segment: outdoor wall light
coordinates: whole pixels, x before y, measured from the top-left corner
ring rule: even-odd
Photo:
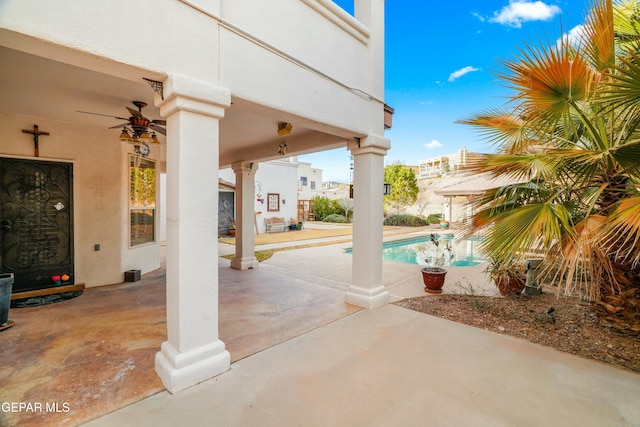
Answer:
[[[285,122],[278,122],[278,128],[277,132],[279,136],[286,136],[290,134],[292,130],[292,124]]]
[[[384,190],[383,195],[390,195],[391,193],[391,185],[387,183],[385,183],[384,186]]]
[[[285,199],[282,199],[282,203],[283,205],[287,202],[286,201]]]

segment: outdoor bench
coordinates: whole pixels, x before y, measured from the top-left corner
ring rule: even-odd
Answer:
[[[283,232],[289,228],[286,226],[285,219],[283,218],[279,218],[276,217],[272,218],[265,218],[265,220],[266,232],[270,232],[279,231]]]

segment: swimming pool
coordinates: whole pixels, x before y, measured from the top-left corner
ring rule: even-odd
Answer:
[[[439,250],[436,255],[436,247],[430,241],[429,235],[417,238],[403,240],[392,242],[384,243],[382,252],[383,260],[399,262],[426,266],[428,263],[424,260],[427,258],[434,260],[436,256],[440,256],[444,253],[444,266],[457,266],[461,267],[477,265],[487,260],[483,256],[480,247],[480,238],[473,236],[463,240],[454,238],[453,234],[443,234],[441,235],[435,234],[440,240]],[[448,246],[451,250],[444,250]],[[351,249],[346,252],[351,253]]]

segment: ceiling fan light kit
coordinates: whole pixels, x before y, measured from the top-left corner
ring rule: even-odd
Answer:
[[[123,126],[119,139],[133,144],[143,143],[158,144],[160,143],[154,131],[166,134],[166,132],[164,128],[159,127],[159,125],[165,125],[167,121],[161,120],[150,120],[142,115],[142,109],[148,105],[144,102],[140,101],[135,101],[131,102],[139,109],[137,111],[128,107],[127,108],[132,115],[128,119],[128,123],[119,126]],[[149,130],[151,128],[151,133]]]
[[[147,103],[140,101],[131,101],[139,110],[126,107],[132,116],[128,118],[119,117],[102,114],[83,111],[77,111],[83,113],[112,117],[121,120],[127,120],[127,122],[122,124],[110,127],[109,129],[122,128],[119,138],[120,141],[127,142],[134,146],[136,153],[140,153],[146,156],[150,151],[148,144],[161,144],[157,136],[156,132],[166,135],[166,129],[162,127],[166,125],[166,121],[158,119],[150,120],[142,115],[142,109],[147,106]]]

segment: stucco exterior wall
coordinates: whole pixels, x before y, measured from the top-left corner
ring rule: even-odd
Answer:
[[[231,89],[233,95],[281,111],[311,120],[307,124],[320,131],[329,130],[334,133],[343,130],[345,138],[367,135],[372,128],[379,128],[379,134],[383,133],[383,108],[370,101],[370,96],[382,98],[371,91],[369,72],[368,29],[329,0],[276,0],[272,2],[257,2],[250,0],[221,1],[221,17],[252,36],[248,38],[223,27],[220,34],[220,84]],[[266,49],[260,42],[277,47],[276,51]],[[335,7],[328,9],[323,5],[328,3]]]
[[[0,134],[4,135],[0,140],[0,156],[44,160],[53,160],[73,163],[74,211],[74,221],[75,281],[89,287],[122,282],[124,270],[141,269],[144,274],[160,266],[159,247],[157,243],[129,249],[128,174],[128,158],[132,147],[119,141],[112,131],[104,130],[30,116],[0,113]],[[40,158],[34,158],[34,146],[32,136],[22,133],[21,129],[33,129],[34,124],[38,124],[40,130],[50,132],[49,136],[40,136]],[[100,245],[100,251],[93,250],[96,244]]]
[[[216,79],[217,67],[217,23],[191,7],[177,0],[163,1],[139,1],[115,0],[107,2],[92,0],[67,0],[62,7],[43,7],[43,2],[36,0],[3,0],[0,16],[0,27],[5,29],[5,43],[11,43],[10,38],[18,40],[24,50],[37,55],[67,62],[133,80],[140,80],[134,70],[118,67],[117,63],[129,64],[138,68],[159,72],[158,76],[167,73],[176,73],[206,80]],[[65,52],[54,45],[87,53],[78,56]],[[37,39],[48,41],[44,46]],[[22,34],[29,34],[25,39]]]
[[[264,219],[276,217],[280,218],[282,217],[288,222],[291,217],[297,218],[297,174],[298,164],[287,161],[272,161],[270,162],[260,163],[258,170],[255,175],[256,189],[254,210],[256,214],[257,233],[262,235],[265,231],[265,226]],[[280,205],[278,211],[272,212],[268,211],[268,201],[267,197],[269,193],[279,194],[280,198]],[[236,182],[234,171],[228,168],[220,171],[219,176],[224,180],[230,182]],[[257,201],[262,198],[263,202]]]
[[[298,200],[310,200],[322,190],[322,180],[323,178],[322,169],[312,168],[311,163],[301,162],[300,161],[298,171]]]

